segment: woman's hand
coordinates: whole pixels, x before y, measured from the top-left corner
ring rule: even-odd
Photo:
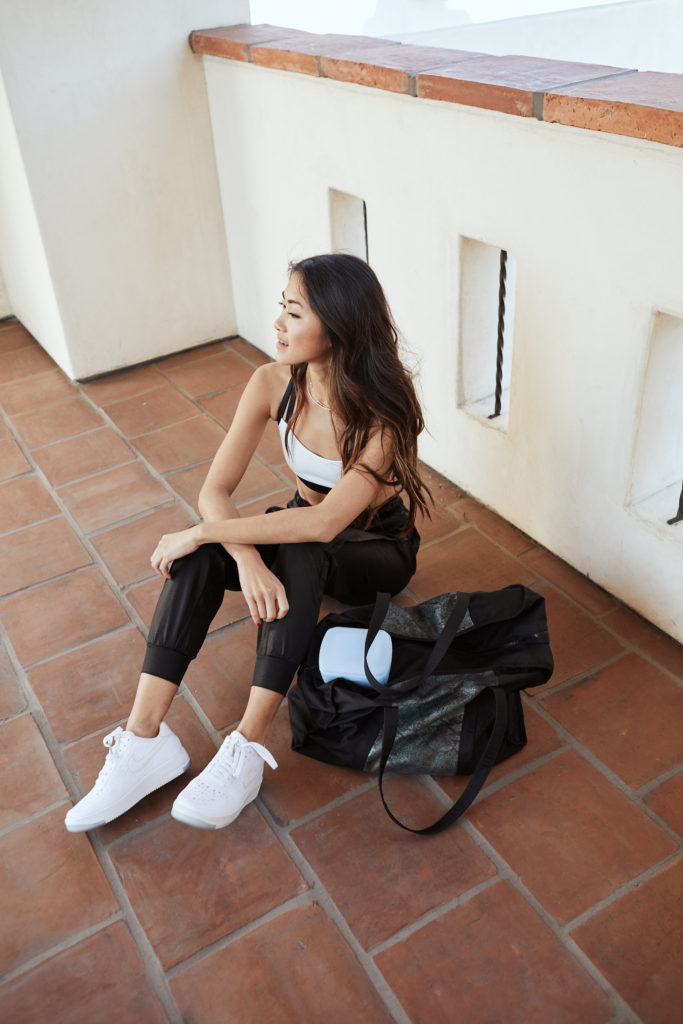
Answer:
[[[199,547],[201,542],[198,528],[195,526],[179,532],[163,535],[157,545],[150,560],[152,566],[163,578],[171,579],[170,569],[173,561],[191,553]]]
[[[257,626],[263,621],[270,621],[283,618],[289,609],[285,588],[280,580],[269,570],[256,550],[252,549],[243,555],[236,555],[241,589],[247,603],[251,617]]]

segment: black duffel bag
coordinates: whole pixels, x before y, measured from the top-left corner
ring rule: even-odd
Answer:
[[[409,608],[392,604],[388,594],[378,594],[376,604],[326,616],[318,625],[310,650],[288,695],[293,751],[330,763],[379,773],[380,794],[387,813],[401,827],[420,834],[436,833],[454,822],[474,801],[493,765],[524,748],[526,736],[520,690],[545,684],[554,670],[543,598],[526,587],[515,585],[494,592],[446,593]],[[472,775],[461,796],[437,822],[423,829],[411,829],[396,818],[386,804],[382,785],[385,768],[395,772],[436,775]],[[365,671],[369,687],[341,678],[325,683],[318,668],[318,656],[324,633],[333,626],[367,628]],[[368,667],[367,653],[380,627],[392,637],[393,654],[389,681],[379,684]]]

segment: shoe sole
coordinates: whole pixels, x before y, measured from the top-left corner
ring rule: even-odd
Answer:
[[[174,819],[186,825],[203,830],[215,830],[226,827],[236,820],[240,813],[252,802],[256,799],[257,794],[246,802],[233,814],[226,818],[221,818],[215,821],[200,818],[196,816],[196,812],[186,811],[181,806],[177,807],[175,802],[170,813]]]
[[[124,801],[119,803],[114,810],[103,819],[96,822],[70,824],[65,820],[66,829],[72,833],[78,833],[88,831],[102,826],[109,823],[124,814],[146,796],[159,789],[184,773],[189,768],[191,761],[188,756],[183,767],[172,769],[171,773],[159,778],[158,774],[147,781],[142,781],[136,790]]]

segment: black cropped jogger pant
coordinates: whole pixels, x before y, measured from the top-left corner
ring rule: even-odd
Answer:
[[[284,585],[290,609],[283,619],[263,623],[258,631],[257,654],[252,684],[285,694],[310,644],[324,593],[349,605],[372,603],[378,590],[396,594],[405,587],[415,571],[419,535],[416,530],[403,539],[396,536],[408,513],[398,496],[381,506],[367,530],[345,530],[329,544],[313,542],[256,546],[264,562]],[[237,564],[221,544],[206,544],[172,564],[171,579],[165,582],[152,622],[142,671],[179,684],[191,660],[196,657],[227,590],[240,590]],[[297,492],[287,507],[301,507],[307,504]]]

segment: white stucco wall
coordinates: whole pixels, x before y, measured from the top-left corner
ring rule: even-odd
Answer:
[[[2,271],[2,266],[0,263],[0,320],[3,320],[5,317],[12,316],[12,306],[10,305],[9,296],[7,293],[7,286]],[[2,99],[0,99],[0,103],[4,103]],[[0,83],[0,89],[2,89],[2,85]],[[1,169],[0,174],[2,174]]]
[[[6,318],[12,315],[12,307],[11,307],[1,267],[0,268],[0,319]]]
[[[418,100],[358,86],[210,58],[204,58],[230,253],[239,333],[268,353],[272,352],[272,326],[289,259],[330,248],[329,188],[337,189],[366,201],[370,258],[383,283],[407,345],[418,361],[428,429],[420,444],[423,459],[673,635],[683,639],[683,529],[644,519],[630,504],[634,452],[654,311],[683,319],[683,251],[671,226],[683,220],[683,152],[663,146],[445,103]],[[514,345],[508,430],[483,422],[457,406],[459,383],[461,236],[508,250],[515,264]],[[683,383],[670,377],[666,385],[681,390]]]
[[[0,59],[11,117],[5,112],[0,129],[0,150],[4,151],[11,136],[7,120],[13,123],[20,161],[14,160],[14,175],[0,180],[0,210],[12,211],[12,231],[0,221],[0,257],[13,310],[71,376],[82,378],[235,332],[230,276],[203,74],[186,41],[192,28],[249,20],[248,0],[118,0],[91,0],[87,5],[77,0],[6,0],[0,11]],[[48,326],[45,310],[50,305],[58,310]]]
[[[3,76],[0,72],[0,243],[2,258],[0,263],[6,287],[7,316],[12,311],[36,337],[44,339],[44,347],[67,372],[71,372],[71,363],[64,335],[62,321],[45,252],[42,236],[4,84]]]

